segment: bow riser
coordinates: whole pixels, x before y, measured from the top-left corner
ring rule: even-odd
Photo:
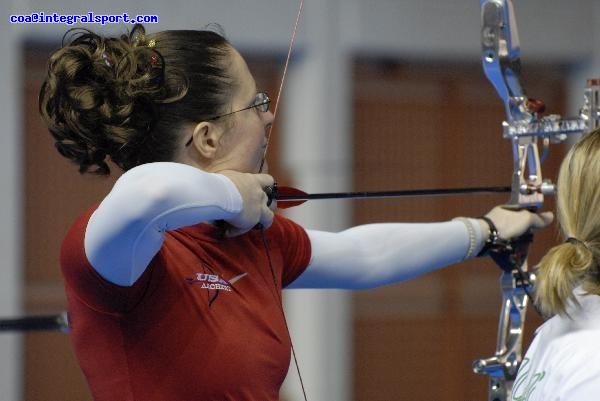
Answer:
[[[539,152],[537,144],[537,138],[533,137],[518,137],[512,139],[513,155],[513,159],[514,163],[513,168],[512,188],[511,197],[508,203],[522,208],[535,209],[539,208],[543,203],[544,195],[541,190],[543,182]]]

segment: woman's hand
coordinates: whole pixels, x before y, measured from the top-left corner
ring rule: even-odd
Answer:
[[[226,221],[232,227],[228,229],[226,235],[229,237],[240,235],[246,232],[260,224],[262,227],[267,228],[271,226],[274,216],[273,210],[277,207],[275,202],[268,206],[268,197],[264,189],[275,184],[273,177],[267,174],[258,174],[242,173],[231,170],[227,170],[217,172],[226,176],[234,183],[242,197],[243,203],[243,209],[236,217]]]
[[[509,239],[518,237],[527,231],[532,228],[543,228],[552,223],[554,217],[552,212],[534,213],[527,210],[515,210],[505,206],[497,206],[485,215],[494,223],[498,231],[498,236],[503,239]],[[480,219],[479,221],[482,227],[482,232],[489,232],[489,228],[486,222]]]

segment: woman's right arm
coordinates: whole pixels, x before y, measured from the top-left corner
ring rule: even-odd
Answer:
[[[122,175],[91,217],[86,229],[84,244],[86,256],[93,267],[103,278],[117,285],[130,286],[138,279],[163,244],[165,231],[208,221],[223,220],[238,223],[241,216],[248,214],[248,199],[254,199],[255,208],[261,209],[266,202],[261,198],[266,196],[262,190],[272,179],[265,175],[254,175],[231,172],[221,174],[209,173],[185,164],[165,162],[143,164],[132,169]],[[259,211],[259,217],[254,212],[244,224],[251,226],[266,218]]]

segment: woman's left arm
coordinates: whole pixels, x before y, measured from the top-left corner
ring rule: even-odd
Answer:
[[[478,253],[489,233],[483,232],[481,224],[475,218],[438,223],[422,223],[418,224],[398,223],[374,224],[359,226],[337,233],[307,230],[311,244],[312,254],[309,266],[288,288],[320,288],[365,289],[406,280],[444,266],[462,261],[468,254],[472,255]]]
[[[502,206],[497,206],[486,215],[485,219],[457,218],[449,222],[412,224],[402,223],[375,224],[359,226],[337,233],[307,230],[312,249],[312,255],[308,268],[287,288],[321,288],[366,289],[402,281],[469,258],[478,254],[493,229],[498,238],[509,239],[518,237],[531,229],[547,227],[553,220],[552,212],[533,213],[527,210],[516,210]]]

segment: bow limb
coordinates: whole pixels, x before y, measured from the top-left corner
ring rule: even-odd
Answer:
[[[505,127],[523,126],[535,121],[537,117],[536,111],[532,109],[533,103],[527,98],[519,77],[521,68],[520,51],[520,44],[512,0],[481,0],[482,20],[482,61],[485,74],[498,93],[504,105],[506,118]],[[507,135],[505,129],[505,137],[510,137],[513,149],[513,175],[512,186],[513,190],[509,204],[521,207],[534,208],[540,207],[543,203],[542,178],[541,166],[536,133],[531,132],[526,135]],[[552,187],[544,192],[554,192]]]

